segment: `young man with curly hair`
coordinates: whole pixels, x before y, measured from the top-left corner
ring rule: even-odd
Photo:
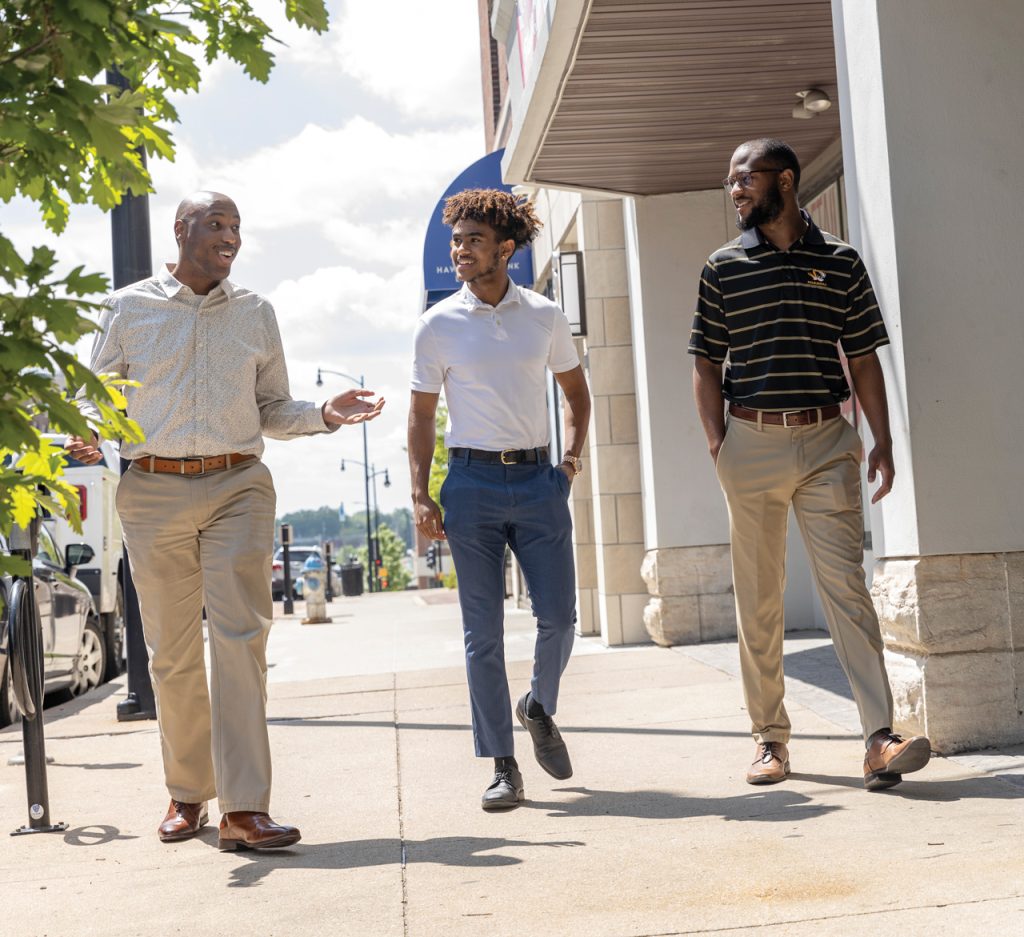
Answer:
[[[537,761],[555,779],[568,779],[573,771],[567,749],[554,722],[560,680],[574,643],[575,577],[568,498],[572,481],[582,468],[580,457],[590,416],[590,395],[565,316],[557,304],[511,282],[507,270],[514,252],[534,240],[540,225],[530,204],[500,190],[466,190],[447,199],[442,220],[452,228],[451,258],[462,289],[425,312],[416,329],[408,439],[416,525],[426,537],[449,542],[458,578],[476,756],[494,758],[494,777],[482,796],[483,810],[515,808],[524,796],[523,779],[514,755],[512,712],[503,648],[504,562],[506,544],[515,552],[526,577],[538,627],[531,687],[518,701],[514,714],[531,736]],[[435,410],[443,387],[450,414],[445,438],[450,466],[440,497],[445,516],[427,491],[435,438]],[[551,460],[546,389],[549,369],[565,394],[564,451]]]

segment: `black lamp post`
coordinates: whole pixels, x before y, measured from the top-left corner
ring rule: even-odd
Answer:
[[[368,561],[372,568],[371,582],[376,582],[378,586],[377,591],[380,591],[378,569],[375,559],[379,556],[379,531],[380,523],[376,484],[376,476],[384,475],[384,487],[390,487],[389,469],[376,470],[373,465],[368,466],[355,460],[349,459],[348,461],[363,467],[367,479],[373,481],[373,500],[372,507],[374,515],[374,525],[373,548],[368,548]],[[343,458],[340,463],[340,471],[346,471],[346,460]],[[367,516],[369,517],[370,506],[367,502]]]
[[[369,469],[365,467],[368,463],[368,448],[367,425],[365,420],[362,424],[365,479],[365,493],[367,509],[366,516],[366,532],[368,556],[368,562],[372,562],[373,548],[371,528],[369,495],[370,489],[370,478]],[[362,375],[357,378],[346,373],[330,369],[318,368],[317,373],[316,386],[323,386],[322,374],[326,373],[342,377],[355,383],[361,388],[365,388],[365,383]],[[368,574],[368,591],[373,592],[374,577]]]

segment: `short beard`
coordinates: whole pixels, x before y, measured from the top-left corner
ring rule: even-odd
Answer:
[[[736,225],[739,230],[746,231],[771,222],[777,219],[783,211],[784,205],[781,189],[776,178],[775,184],[759,201],[753,204],[748,215],[745,219],[737,213]]]
[[[499,270],[501,262],[501,256],[500,249],[494,251],[491,266],[464,282],[471,283],[487,277],[495,273]]]

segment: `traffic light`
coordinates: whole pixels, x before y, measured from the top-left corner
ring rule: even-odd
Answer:
[[[429,569],[434,570],[437,566],[438,544],[433,542],[432,542],[428,548],[426,555],[427,564]]]

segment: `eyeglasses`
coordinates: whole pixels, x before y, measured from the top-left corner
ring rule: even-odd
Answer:
[[[722,180],[722,184],[726,191],[730,190],[737,184],[742,188],[749,188],[753,182],[753,175],[759,173],[781,173],[784,169],[763,169],[759,170],[755,169],[742,172],[733,177],[727,177]]]

